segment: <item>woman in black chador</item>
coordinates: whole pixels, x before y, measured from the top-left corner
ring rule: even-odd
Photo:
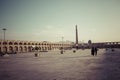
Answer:
[[[92,47],[91,50],[91,55],[95,56],[94,55],[94,50],[95,52],[94,47]]]
[[[94,51],[95,49],[95,56],[97,56],[97,52],[98,50],[95,46]]]

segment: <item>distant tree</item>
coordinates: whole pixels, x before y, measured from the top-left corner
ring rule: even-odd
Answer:
[[[89,40],[88,41],[89,48],[91,48],[92,44],[92,42],[93,41]]]
[[[92,41],[90,40],[88,40],[88,44],[91,45],[92,43]]]

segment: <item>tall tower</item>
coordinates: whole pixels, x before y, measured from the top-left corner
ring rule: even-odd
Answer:
[[[75,26],[76,28],[76,44],[75,45],[77,50],[78,48],[78,34],[77,25]]]

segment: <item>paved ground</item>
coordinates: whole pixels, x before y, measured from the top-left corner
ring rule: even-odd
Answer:
[[[118,49],[117,49],[113,52],[110,50],[105,51],[104,49],[98,51],[98,55],[96,56],[91,56],[90,51],[91,50],[79,50],[75,53],[72,52],[72,49],[71,51],[67,51],[63,54],[60,54],[60,51],[53,51],[45,53],[38,53],[40,54],[39,57],[34,57],[34,53],[26,53],[14,55],[10,55],[9,57],[0,57],[0,80],[120,80],[120,50]]]

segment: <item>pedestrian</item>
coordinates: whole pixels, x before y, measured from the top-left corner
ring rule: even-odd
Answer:
[[[95,56],[94,55],[94,47],[92,47],[91,50],[91,55]]]
[[[95,54],[96,57],[97,55],[97,51],[98,51],[97,47],[94,48]]]
[[[61,54],[63,54],[63,50],[61,50]]]

